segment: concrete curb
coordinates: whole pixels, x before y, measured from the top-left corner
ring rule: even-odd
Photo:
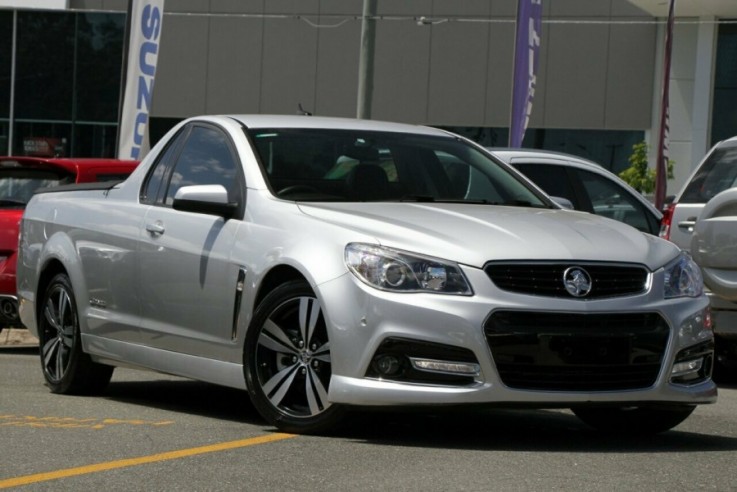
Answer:
[[[38,346],[39,340],[31,334],[25,329],[12,329],[4,328],[0,333],[0,347],[27,347]]]

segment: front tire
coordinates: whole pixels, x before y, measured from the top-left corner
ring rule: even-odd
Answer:
[[[271,424],[286,432],[295,433],[318,433],[334,429],[344,414],[343,408],[328,401],[327,397],[332,371],[330,346],[325,318],[319,301],[308,285],[303,282],[289,282],[278,287],[264,298],[256,310],[246,338],[244,350],[244,375],[252,402],[261,415]]]
[[[684,406],[671,407],[659,406],[625,407],[580,407],[572,409],[573,413],[585,423],[601,432],[632,435],[650,435],[667,431],[675,427],[685,420],[694,411],[695,406]]]
[[[101,392],[109,384],[114,368],[93,362],[88,355],[82,351],[79,324],[76,303],[70,280],[65,273],[55,275],[45,290],[40,307],[39,326],[39,340],[41,364],[45,380],[52,393],[69,394],[93,394]]]

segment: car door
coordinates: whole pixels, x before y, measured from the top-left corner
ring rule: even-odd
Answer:
[[[737,141],[729,140],[715,146],[705,157],[694,172],[683,190],[679,195],[673,208],[668,239],[687,251],[692,243],[692,235],[696,221],[700,216],[705,204],[719,193],[737,184]]]
[[[235,309],[239,294],[237,286],[242,280],[244,269],[230,260],[234,242],[242,218],[245,194],[245,184],[240,161],[228,134],[218,126],[195,122],[185,128],[147,181],[142,198],[153,202],[142,224],[140,253],[141,337],[144,344],[157,348],[207,357],[217,357],[223,347],[234,343]],[[172,206],[176,192],[183,186],[221,184],[228,192],[229,201],[239,203],[239,211],[234,219],[226,219],[220,216],[175,210]]]
[[[731,188],[716,195],[705,205],[694,225],[691,243],[691,253],[694,259],[701,267],[706,285],[717,295],[727,300],[737,301],[737,188]]]

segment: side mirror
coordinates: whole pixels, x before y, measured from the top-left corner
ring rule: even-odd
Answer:
[[[186,186],[181,188],[176,192],[173,203],[173,208],[177,210],[189,212],[220,216],[227,220],[233,217],[236,213],[238,209],[238,203],[228,201],[228,191],[221,185],[197,185],[195,186]]]

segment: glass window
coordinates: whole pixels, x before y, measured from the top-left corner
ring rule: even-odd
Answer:
[[[140,202],[145,203],[152,204],[156,202],[161,190],[161,186],[163,182],[170,163],[173,158],[175,153],[180,147],[181,142],[187,135],[187,130],[181,130],[178,135],[170,140],[165,151],[157,157],[157,160],[145,180],[140,196]]]
[[[165,203],[171,205],[177,192],[181,187],[195,185],[220,184],[228,191],[230,201],[239,201],[240,188],[238,187],[237,166],[227,136],[221,131],[212,127],[198,126],[193,126],[181,151],[178,156],[169,181]]]
[[[486,154],[458,139],[446,136],[425,136],[399,133],[326,129],[258,129],[249,132],[254,143],[268,183],[278,196],[292,200],[319,201],[462,201],[483,204],[508,204],[544,207],[550,206],[544,196],[527,187],[526,183],[500,166]]]
[[[114,157],[117,153],[116,143],[117,135],[117,124],[93,123],[85,124],[78,123],[74,125],[74,132],[68,155],[76,157]]]
[[[719,25],[717,41],[714,82],[714,91],[712,109],[712,145],[727,138],[737,135],[737,112],[735,108],[737,104],[737,65],[735,61],[737,57],[737,24],[728,24],[724,23]]]
[[[736,185],[737,177],[737,147],[721,147],[714,150],[700,167],[685,189],[683,195],[679,201],[683,203],[705,203],[718,193]]]
[[[519,170],[545,191],[548,195],[567,199],[572,203],[575,209],[581,210],[581,207],[577,199],[566,168],[562,166],[543,164],[519,164],[511,163]]]
[[[632,146],[644,140],[644,131],[638,130],[600,130],[554,129],[528,128],[522,144],[522,148],[528,148],[549,150],[572,154],[596,162],[606,169],[617,174],[630,166],[628,159],[632,152]],[[476,142],[485,147],[506,147],[508,143],[508,130],[500,128],[470,127],[445,127],[445,129],[459,134]]]
[[[16,69],[15,114],[18,119],[72,120],[72,87],[73,83],[75,15],[66,13],[30,11],[18,11],[18,20]]]
[[[95,122],[117,122],[121,77],[125,15],[116,14],[91,13],[93,14],[78,14],[77,21],[76,77],[74,119]]]
[[[9,117],[10,107],[10,97],[12,53],[13,14],[12,11],[0,11],[0,120]],[[4,152],[7,148],[7,139],[4,146],[0,140],[0,152]],[[0,135],[7,135],[7,133],[0,133]]]
[[[5,151],[10,146],[13,154],[55,156],[96,157],[113,157],[116,153],[116,140],[125,17],[124,13],[81,13],[33,10],[17,12],[17,45],[16,58],[13,142],[7,142],[8,132],[3,133],[2,118],[7,117],[9,102],[9,95],[12,24],[12,12],[0,12],[0,150]],[[39,153],[44,147],[43,142],[47,142],[45,154]]]
[[[14,153],[28,156],[43,157],[64,157],[69,155],[69,142],[71,141],[72,125],[67,122],[19,122],[15,124],[14,141]]]
[[[625,189],[616,183],[600,175],[582,170],[576,170],[589,197],[595,214],[610,218],[627,224],[641,231],[654,234],[656,224],[650,222],[649,214],[643,205]]]
[[[69,176],[61,172],[39,169],[21,167],[20,165],[13,166],[13,162],[5,161],[0,168],[0,208],[19,207],[24,207],[38,188],[55,186],[69,181]]]

